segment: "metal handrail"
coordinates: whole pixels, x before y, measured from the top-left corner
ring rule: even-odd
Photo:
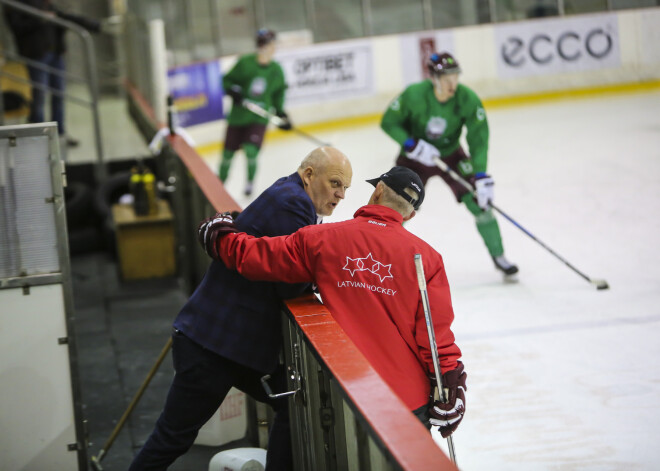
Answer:
[[[57,90],[53,90],[51,87],[33,82],[20,76],[11,73],[0,71],[0,76],[7,77],[13,81],[20,83],[28,84],[32,86],[51,93],[55,95],[63,97],[68,99],[81,105],[90,107],[91,109],[92,103],[90,100],[86,100],[82,98],[63,92]]]
[[[1,53],[8,58],[11,59],[24,62],[25,64],[48,72],[49,73],[54,74],[72,81],[76,81],[82,83],[86,83],[86,78],[70,73],[66,71],[59,70],[53,67],[44,64],[39,62],[14,53],[10,51],[5,50]]]
[[[30,6],[25,5],[13,0],[0,0],[0,5],[4,5],[41,19],[47,22],[61,26],[73,32],[78,35],[84,47],[84,52],[86,69],[87,83],[91,99],[90,109],[92,114],[96,151],[97,151],[96,176],[98,182],[104,181],[107,175],[104,162],[99,114],[98,107],[98,79],[96,71],[96,58],[90,33],[82,27],[70,21],[49,15],[38,9]],[[50,92],[54,91],[49,88]]]

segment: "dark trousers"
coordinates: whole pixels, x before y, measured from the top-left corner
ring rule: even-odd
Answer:
[[[403,155],[399,155],[396,161],[396,165],[403,166],[415,171],[419,176],[425,186],[428,180],[433,176],[440,176],[450,188],[454,194],[457,202],[460,202],[462,197],[468,192],[461,184],[456,181],[447,173],[443,171],[437,166],[426,166]],[[469,164],[470,169],[471,164],[463,149],[460,146],[455,152],[447,156],[443,156],[442,160],[453,170],[464,177],[468,180],[472,172],[466,172],[461,170],[461,165]]]
[[[35,66],[29,65],[28,70],[31,81],[44,87],[48,87],[55,92],[64,93],[65,89],[66,79],[64,75],[65,69],[65,61],[63,55],[61,55],[49,52],[37,61],[42,65],[55,70],[51,71]],[[32,99],[29,120],[32,123],[40,123],[45,121],[45,116],[44,112],[46,92],[43,88],[32,86]],[[56,121],[58,125],[58,132],[60,135],[65,133],[64,113],[64,97],[56,93],[51,93],[51,115],[52,121]]]
[[[129,471],[147,471],[164,470],[191,447],[200,429],[217,410],[232,386],[248,394],[256,400],[271,405],[275,411],[274,423],[270,431],[266,471],[293,470],[287,398],[272,400],[265,393],[260,381],[263,374],[222,357],[203,348],[180,333],[176,331],[173,335],[172,356],[176,373],[169,391],[164,408],[152,433],[130,466]],[[283,391],[285,384],[284,367],[272,374],[272,386],[275,392]]]

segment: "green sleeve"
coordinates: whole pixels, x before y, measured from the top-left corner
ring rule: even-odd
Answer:
[[[278,86],[274,88],[273,95],[273,106],[278,114],[284,112],[284,104],[285,94],[287,86],[281,66],[276,63],[279,76],[279,81]]]
[[[466,107],[467,114],[465,117],[465,125],[467,132],[466,138],[473,167],[475,173],[487,172],[487,159],[489,135],[488,123],[485,110],[480,100],[474,92],[469,89],[468,100]]]
[[[382,130],[403,147],[404,142],[410,137],[406,124],[408,117],[408,111],[405,102],[405,92],[393,99],[385,112],[381,120],[381,126]]]
[[[222,82],[223,90],[227,90],[233,85],[238,85],[242,87],[241,82],[242,82],[241,78],[243,74],[242,72],[243,68],[244,59],[242,56],[227,74],[223,76]]]

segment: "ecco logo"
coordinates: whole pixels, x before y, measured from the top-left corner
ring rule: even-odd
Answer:
[[[528,58],[538,64],[548,64],[556,57],[560,60],[570,62],[577,61],[584,53],[595,59],[601,59],[605,57],[612,51],[613,43],[611,35],[605,30],[599,27],[590,31],[582,38],[579,33],[572,31],[566,31],[555,37],[542,33],[532,36],[527,43],[519,37],[511,36],[501,45],[501,56],[507,64],[513,67],[522,67]]]

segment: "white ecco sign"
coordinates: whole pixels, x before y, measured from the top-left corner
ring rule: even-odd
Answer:
[[[617,17],[614,13],[570,18],[536,20],[495,26],[495,39],[498,75],[503,78],[513,78],[537,75],[544,75],[616,67],[620,66],[620,53]]]

